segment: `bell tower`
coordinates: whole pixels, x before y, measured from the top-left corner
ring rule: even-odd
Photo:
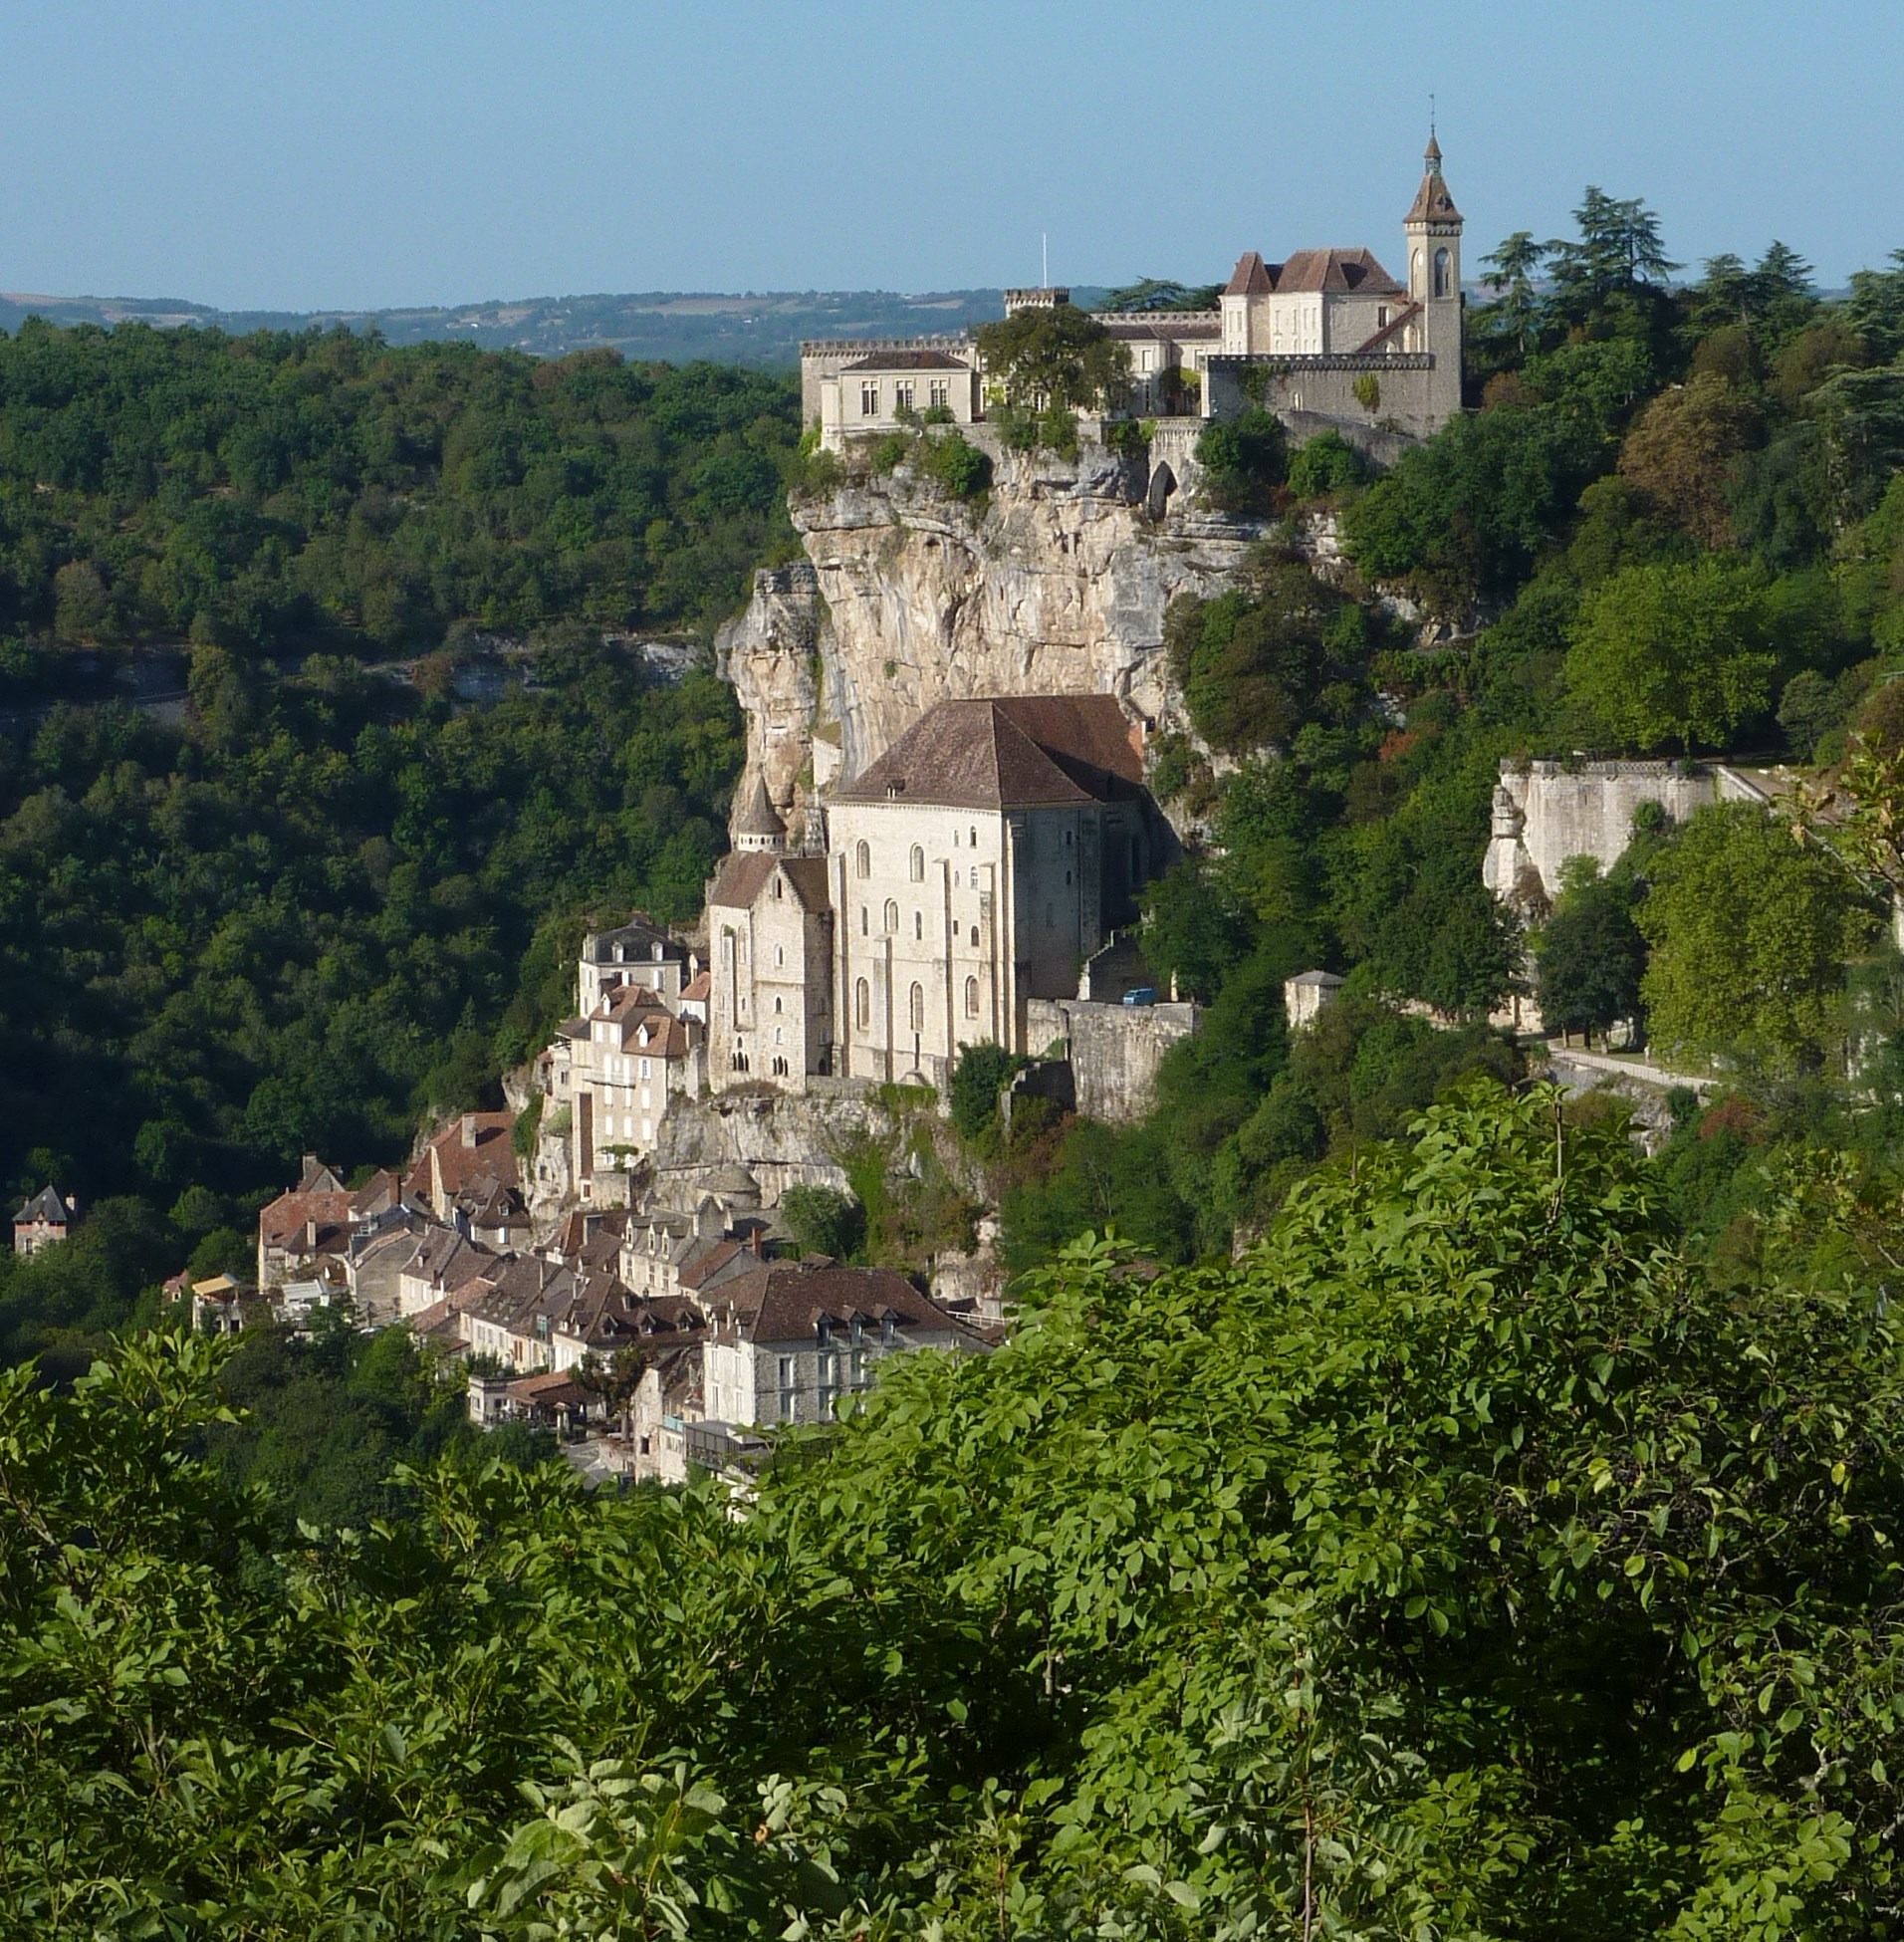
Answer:
[[[1420,187],[1404,221],[1408,265],[1407,286],[1411,302],[1420,307],[1419,321],[1410,333],[1410,348],[1426,352],[1436,360],[1428,388],[1433,426],[1444,423],[1461,409],[1463,333],[1461,285],[1461,240],[1464,221],[1448,189],[1442,170],[1442,152],[1431,124]]]

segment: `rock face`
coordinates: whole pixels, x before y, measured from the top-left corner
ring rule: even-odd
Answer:
[[[886,1130],[889,1121],[875,1099],[860,1093],[792,1095],[750,1091],[730,1091],[668,1113],[653,1158],[652,1179],[657,1204],[686,1206],[720,1168],[737,1164],[747,1167],[759,1182],[765,1206],[776,1205],[790,1185],[807,1184],[846,1188],[846,1177],[831,1154],[856,1135]]]
[[[1003,450],[982,425],[971,434],[994,458],[993,489],[977,507],[953,500],[903,466],[890,476],[854,478],[831,496],[792,507],[811,564],[758,575],[754,604],[718,640],[719,665],[748,711],[750,760],[783,812],[839,769],[855,775],[939,699],[1028,692],[1115,693],[1155,726],[1176,726],[1177,708],[1161,654],[1164,608],[1181,592],[1212,595],[1229,585],[1260,530],[1251,522],[1170,510],[1154,521],[1145,508],[1145,470],[1093,444],[1075,462]]]

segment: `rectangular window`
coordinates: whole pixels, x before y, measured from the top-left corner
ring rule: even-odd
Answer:
[[[946,378],[932,378],[928,384],[928,392],[929,406],[933,408],[950,408],[950,380]]]
[[[797,1409],[797,1356],[783,1355],[778,1358],[780,1420],[789,1422],[796,1419]]]
[[[879,386],[877,380],[867,379],[861,383],[861,413],[863,417],[876,417],[879,411]]]
[[[643,1080],[649,1079],[651,1075],[651,1064],[649,1058],[644,1057],[639,1060],[639,1077]]]
[[[833,1419],[838,1394],[836,1378],[835,1356],[832,1350],[824,1349],[819,1353],[819,1420],[825,1422]]]
[[[910,410],[914,408],[915,387],[913,380],[895,380],[894,391],[894,410]]]

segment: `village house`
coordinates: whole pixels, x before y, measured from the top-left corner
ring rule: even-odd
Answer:
[[[451,1228],[433,1227],[424,1233],[410,1258],[402,1264],[397,1277],[398,1317],[407,1321],[499,1267],[501,1256]]]
[[[403,1185],[407,1197],[446,1225],[454,1221],[458,1198],[482,1191],[481,1182],[521,1191],[520,1165],[514,1147],[514,1114],[506,1111],[464,1113],[429,1140]]]
[[[681,993],[701,968],[688,946],[644,914],[637,912],[623,925],[585,937],[579,960],[578,1009],[584,1018],[591,1016],[606,994],[627,985],[640,985],[654,994],[670,1014],[678,1012]]]
[[[305,1154],[299,1185],[268,1203],[260,1212],[257,1251],[257,1287],[266,1290],[319,1274],[322,1262],[345,1259],[382,1225],[402,1216],[402,1190],[397,1175],[381,1170],[356,1191],[346,1188],[339,1175],[314,1153]]]
[[[75,1216],[73,1205],[56,1186],[50,1184],[28,1199],[16,1213],[13,1222],[13,1245],[16,1257],[30,1258],[67,1239]]]
[[[748,1429],[778,1423],[831,1423],[844,1398],[868,1388],[877,1363],[895,1353],[918,1348],[961,1350],[984,1347],[983,1340],[892,1270],[851,1268],[809,1262],[761,1264],[728,1284],[707,1304],[713,1328],[705,1346],[705,1420]]]
[[[563,1052],[556,1065],[556,1096],[569,1104],[572,1178],[583,1198],[595,1198],[598,1171],[625,1171],[654,1146],[668,1112],[683,1099],[698,1095],[704,1078],[703,1031],[697,1022],[671,1014],[662,996],[647,984],[631,981],[603,986],[600,997],[588,1016],[569,1021],[558,1036]]]

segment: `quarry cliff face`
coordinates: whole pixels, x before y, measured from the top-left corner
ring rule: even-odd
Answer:
[[[857,774],[939,699],[1032,692],[1115,693],[1156,727],[1176,725],[1177,711],[1162,652],[1164,611],[1178,593],[1214,594],[1231,584],[1258,531],[1248,523],[1173,509],[1154,520],[1145,507],[1142,469],[1088,444],[1075,462],[995,448],[993,489],[977,507],[954,501],[908,471],[851,479],[833,495],[791,508],[809,560],[758,575],[754,603],[718,639],[719,662],[748,714],[750,760],[783,810],[839,773]]]

